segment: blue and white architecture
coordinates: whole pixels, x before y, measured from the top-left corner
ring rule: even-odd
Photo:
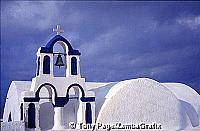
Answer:
[[[22,86],[17,87],[17,83],[13,82],[11,84],[11,88],[17,88],[11,93],[18,93],[16,98],[10,98],[10,89],[8,93],[8,98],[5,104],[12,102],[8,99],[19,99],[11,101],[18,104],[12,107],[5,106],[4,121],[11,119],[15,121],[23,120],[26,124],[26,128],[34,128],[40,131],[40,118],[44,115],[50,115],[54,114],[53,130],[59,130],[66,129],[65,117],[70,121],[81,123],[95,123],[95,96],[93,92],[86,89],[85,78],[82,78],[80,72],[80,57],[81,53],[77,50],[75,50],[67,40],[59,34],[61,32],[59,24],[56,29],[54,29],[57,33],[45,46],[38,49],[37,54],[37,66],[36,77],[33,78],[31,83],[21,82]],[[64,65],[65,76],[59,77],[54,77],[54,67],[55,65],[54,60],[58,55],[64,59]],[[50,106],[46,103],[51,103],[54,113],[50,114],[42,114],[39,110],[47,110],[42,108],[46,108],[45,105]],[[64,53],[54,52],[53,48],[55,44],[59,44],[64,48]],[[67,109],[67,105],[72,106],[70,110],[73,110],[74,114],[74,118],[70,120],[70,116],[73,114],[64,115]],[[28,88],[22,87],[27,83],[30,87]],[[48,121],[48,116],[46,120],[45,117],[43,121]]]
[[[92,125],[97,124],[95,129],[103,130],[107,130],[107,127],[114,125],[115,123],[128,124],[136,124],[135,128],[140,129],[141,123],[149,124],[152,129],[173,130],[191,130],[195,129],[200,130],[200,95],[190,87],[184,84],[178,83],[160,83],[154,80],[147,78],[140,78],[115,82],[108,82],[104,83],[100,82],[86,82],[85,78],[81,77],[80,68],[80,52],[72,47],[71,44],[59,33],[63,32],[58,24],[57,29],[54,29],[57,33],[45,46],[38,49],[36,64],[37,65],[36,76],[30,81],[12,81],[8,91],[3,117],[2,130],[7,131],[18,129],[21,131],[25,130],[64,130],[72,128],[69,124],[70,122],[77,123],[76,129],[86,129],[80,124],[88,124]],[[57,69],[62,69],[64,75],[60,76],[57,76],[55,70]],[[61,45],[63,52],[57,52],[54,47],[57,45]],[[156,125],[159,128],[152,128]],[[86,125],[86,127],[92,127]],[[93,130],[94,128],[89,129]]]

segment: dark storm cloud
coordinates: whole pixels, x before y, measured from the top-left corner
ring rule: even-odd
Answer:
[[[140,77],[148,77],[163,82],[181,82],[192,86],[196,91],[200,92],[200,73],[199,69],[200,65],[200,3],[198,2],[66,2],[60,1],[56,2],[52,1],[44,2],[7,2],[3,1],[1,5],[1,91],[2,97],[1,108],[2,108],[9,85],[12,80],[31,80],[35,73],[36,66],[35,61],[36,57],[35,53],[40,46],[44,46],[50,38],[54,36],[52,32],[52,27],[59,23],[63,27],[65,31],[62,35],[70,41],[74,48],[80,49],[81,53],[81,68],[82,76],[86,77],[86,81],[115,81]]]

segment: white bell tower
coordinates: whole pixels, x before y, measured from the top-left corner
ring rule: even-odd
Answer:
[[[76,115],[76,123],[86,123],[90,124],[95,123],[95,97],[94,92],[86,90],[85,78],[82,78],[80,72],[80,57],[81,53],[77,50],[73,49],[71,45],[65,38],[60,35],[63,31],[60,27],[60,25],[57,25],[57,28],[53,29],[57,34],[47,43],[45,47],[40,47],[37,52],[37,62],[36,60],[37,66],[36,77],[32,79],[31,88],[29,92],[24,92],[22,96],[24,101],[23,102],[26,107],[29,107],[29,103],[33,105],[30,107],[38,107],[35,111],[37,115],[36,114],[35,123],[36,123],[35,127],[39,130],[39,114],[40,106],[39,101],[41,100],[40,95],[40,91],[42,88],[46,88],[49,94],[48,95],[51,102],[54,108],[54,123],[53,130],[59,130],[66,129],[67,125],[64,124],[64,120],[63,115],[64,114],[63,110],[64,106],[67,106],[68,102],[72,99],[77,99],[77,105],[75,109]],[[58,66],[59,69],[62,65],[65,69],[65,76],[59,77],[54,76],[54,66]],[[55,44],[60,44],[64,50],[64,53],[54,52],[53,48]],[[28,116],[29,115],[25,114],[25,120],[28,124]],[[75,94],[71,95],[70,90],[74,90]],[[24,108],[27,110],[24,112],[27,112],[28,108]],[[54,63],[55,59],[56,57],[56,63]]]

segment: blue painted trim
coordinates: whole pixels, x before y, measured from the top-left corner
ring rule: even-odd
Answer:
[[[70,55],[79,55],[80,57],[81,53],[78,51],[80,50],[69,50],[68,53]]]
[[[44,56],[43,65],[43,74],[50,74],[50,57],[46,55]]]
[[[81,90],[82,96],[81,98],[85,96],[85,93],[83,89],[79,84],[76,83],[71,85],[67,88],[66,99],[66,105],[68,103],[69,99],[69,90],[74,86],[76,86]],[[80,93],[80,92],[79,91],[79,93]]]
[[[40,99],[36,97],[24,97],[24,102],[39,102]]]
[[[20,108],[21,115],[20,116],[20,120],[23,120],[23,103],[21,103]]]
[[[41,49],[40,53],[53,53],[53,47],[56,42],[61,41],[65,42],[67,45],[69,50],[68,53],[70,55],[81,55],[81,54],[78,50],[74,50],[71,45],[65,38],[60,35],[57,35],[51,39],[47,44],[45,47],[41,47]]]
[[[11,122],[12,121],[11,112],[9,114],[8,122]]]
[[[84,97],[80,98],[82,102],[94,102],[95,101],[95,97]]]
[[[66,96],[69,97],[69,93],[70,87],[71,89],[74,85],[75,86],[79,87],[80,91],[81,89],[82,97],[86,96],[85,95],[85,93],[82,87],[83,86],[78,85],[80,84],[75,83],[73,84],[72,84],[67,88],[67,92]]]
[[[77,61],[76,57],[72,57],[71,60],[71,74],[73,75],[77,75]]]
[[[85,97],[85,93],[83,89],[80,85],[76,83],[69,86],[67,89],[66,97],[58,97],[57,94],[56,89],[52,84],[48,83],[45,83],[41,85],[38,89],[35,94],[35,97],[26,97],[24,98],[24,102],[39,102],[40,99],[39,94],[40,91],[42,87],[46,88],[43,86],[47,85],[50,86],[53,90],[55,94],[55,104],[52,103],[54,107],[65,107],[63,106],[69,102],[69,90],[73,87],[75,86],[79,88],[80,89],[82,94],[80,100],[83,102],[93,102],[95,101],[95,97]]]
[[[54,94],[55,92],[55,97],[57,97],[57,92],[55,86],[49,83],[45,83],[41,85],[40,86],[37,90],[35,94],[36,98],[39,98],[39,93],[42,87],[45,87],[47,85],[53,88]]]
[[[37,65],[38,63],[37,68],[37,77],[39,75],[40,67],[40,57],[38,57]]]
[[[37,90],[35,94],[35,100],[38,101],[40,100],[39,93],[42,87],[46,88],[45,87],[46,85],[50,86],[53,90],[55,95],[55,102],[57,97],[57,92],[55,86],[51,85],[53,84],[47,83],[45,83],[41,85],[40,86]],[[53,104],[52,102],[53,106],[56,106]],[[32,100],[34,100],[33,97]]]
[[[86,107],[85,114],[86,124],[92,124],[92,113],[91,104],[90,103],[86,103]]]
[[[64,107],[65,105],[65,103],[66,105],[69,100],[65,97],[56,97],[55,103],[56,104],[52,106],[57,107]]]
[[[35,104],[34,103],[30,103],[28,109],[28,128],[36,128],[35,123]]]

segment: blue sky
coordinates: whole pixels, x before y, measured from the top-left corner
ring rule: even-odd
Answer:
[[[35,75],[36,63],[36,52],[38,48],[45,45],[56,33],[51,31],[56,24],[60,24],[65,31],[62,35],[69,41],[75,49],[79,49],[81,53],[81,74],[88,81],[117,81],[127,79],[142,77],[148,77],[161,82],[179,82],[184,83],[190,86],[200,93],[200,7],[200,2],[108,2],[84,2],[48,1],[42,2],[14,1],[6,2],[1,0],[1,109],[3,109],[5,97],[9,86],[12,80],[30,80]]]

